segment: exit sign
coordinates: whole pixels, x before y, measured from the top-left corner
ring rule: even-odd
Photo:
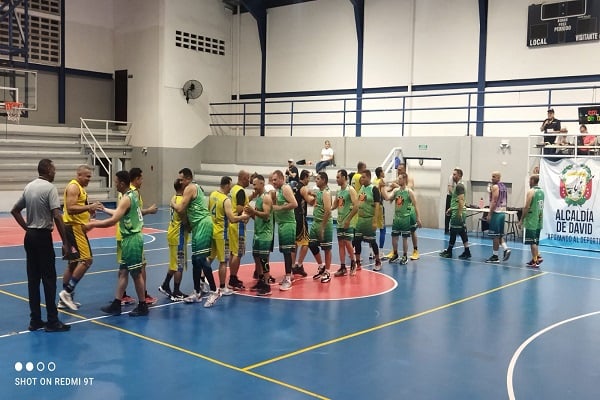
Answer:
[[[428,149],[428,145],[426,144],[420,144],[419,146],[418,144],[418,149],[421,150],[426,150]]]

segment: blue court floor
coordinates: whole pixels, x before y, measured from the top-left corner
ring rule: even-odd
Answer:
[[[221,298],[213,308],[207,309],[200,304],[173,303],[156,291],[166,274],[168,255],[166,236],[168,210],[161,209],[157,215],[147,216],[146,226],[160,231],[145,237],[149,293],[159,298],[147,317],[107,316],[99,310],[113,298],[117,272],[114,238],[91,239],[95,263],[77,287],[77,301],[83,303],[79,311],[62,312],[59,318],[73,326],[69,333],[29,332],[25,255],[22,245],[0,247],[0,385],[3,399],[154,399],[158,398],[263,399],[597,399],[600,391],[600,271],[597,253],[541,247],[544,260],[540,271],[524,267],[530,257],[529,248],[511,240],[512,258],[501,264],[483,263],[491,253],[490,239],[471,237],[473,258],[468,261],[441,259],[437,253],[446,246],[448,237],[438,230],[419,229],[420,259],[405,266],[384,263],[381,273],[373,272],[366,247],[362,248],[365,267],[353,283],[360,285],[373,277],[393,282],[390,290],[363,296],[333,296],[334,288],[342,287],[350,277],[335,278],[327,285],[309,278],[317,270],[310,253],[307,258],[308,279],[296,284],[297,299],[252,297],[251,292]],[[322,294],[318,300],[302,300],[301,284]],[[191,267],[185,274],[181,290],[189,293],[192,287]],[[249,251],[241,262],[246,275],[254,267]],[[339,259],[335,243],[332,269],[337,269]],[[57,258],[59,281],[65,264]],[[276,250],[272,257],[274,265],[283,258]],[[387,254],[392,243],[388,235],[383,251]],[[10,216],[0,215],[6,226]],[[252,225],[247,232],[251,243]],[[127,291],[134,293],[132,282]]]

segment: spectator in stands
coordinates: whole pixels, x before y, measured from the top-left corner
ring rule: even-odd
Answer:
[[[317,163],[315,168],[317,173],[324,171],[326,167],[334,163],[334,152],[332,148],[329,140],[326,140],[324,144],[325,147],[321,150],[321,160]]]
[[[561,121],[555,118],[554,110],[551,107],[547,112],[547,118],[543,122],[539,130],[545,134],[544,139],[544,144],[551,145],[555,144],[556,136],[547,135],[548,131],[557,132],[561,130]],[[544,154],[555,154],[555,149],[544,149]]]
[[[577,138],[577,147],[578,145],[577,154],[579,155],[583,155],[596,154],[597,150],[595,149],[591,149],[587,146],[598,146],[597,137],[594,135],[589,135],[586,125],[582,124],[579,129],[581,134]]]
[[[289,158],[291,159],[288,159],[288,167],[285,172],[286,178],[287,183],[291,185],[293,189],[296,185],[297,185],[300,179],[299,176],[298,169],[295,164],[293,159]]]

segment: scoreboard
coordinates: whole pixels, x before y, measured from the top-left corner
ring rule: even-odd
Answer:
[[[600,39],[599,32],[600,0],[568,0],[558,2],[535,4],[530,5],[528,11],[528,22],[527,47],[537,47],[562,43],[593,41]]]
[[[578,107],[579,123],[582,124],[600,124],[600,106],[593,106],[589,107]]]

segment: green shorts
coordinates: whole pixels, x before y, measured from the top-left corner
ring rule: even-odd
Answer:
[[[127,269],[132,276],[140,272],[143,265],[143,246],[144,242],[142,232],[139,233],[123,237],[121,241],[122,251],[120,269]]]
[[[257,241],[256,237],[253,242],[252,251],[253,256],[265,257],[269,257],[269,256],[271,252],[272,244],[272,240],[262,240],[258,239]]]
[[[324,250],[328,250],[332,248],[333,234],[333,225],[332,221],[329,221],[324,229],[323,238],[320,240],[319,235],[321,226],[321,222],[313,222],[310,227],[309,240],[310,243],[316,242]]]
[[[533,244],[535,245],[539,244],[539,240],[541,231],[540,229],[529,229],[525,228],[524,231],[524,243],[529,245]]]
[[[505,219],[505,212],[494,212],[491,216],[489,223],[488,236],[493,237],[500,237],[504,235]]]
[[[279,251],[285,254],[294,252],[296,248],[296,222],[286,222],[284,223],[278,223],[278,229]]]
[[[461,216],[463,218],[459,218],[458,215],[457,211],[453,210],[451,215],[450,222],[450,230],[455,232],[459,232],[466,228],[466,216],[464,211]]]
[[[209,256],[211,249],[211,242],[213,234],[213,223],[211,217],[207,217],[200,221],[196,226],[192,227],[192,256],[198,255],[205,256]]]
[[[375,240],[376,228],[373,228],[373,218],[358,218],[356,225],[355,232],[355,237],[359,237],[363,240]]]
[[[338,242],[343,240],[352,242],[354,238],[354,228],[350,227],[349,228],[345,228],[341,227],[338,224],[337,230],[337,234]]]
[[[392,231],[391,236],[395,237],[399,236],[406,237],[410,236],[413,226],[411,222],[412,217],[410,214],[409,216],[398,218],[394,218],[392,226]]]

